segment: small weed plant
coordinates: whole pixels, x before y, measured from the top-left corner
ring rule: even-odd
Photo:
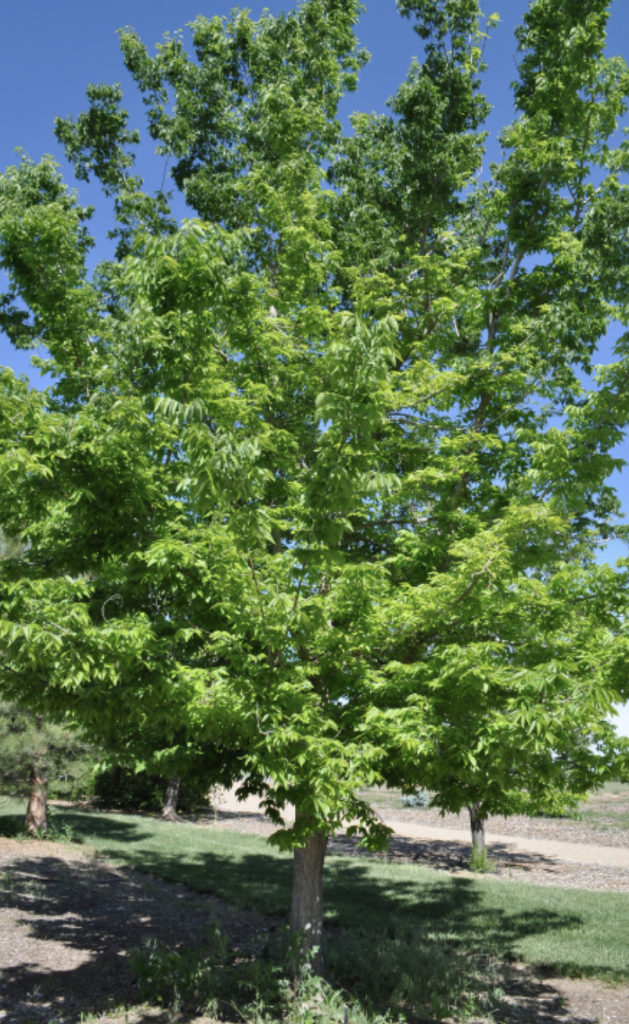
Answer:
[[[78,844],[82,842],[76,831],[73,825],[68,822],[57,822],[54,818],[49,827],[48,834],[46,838],[51,841]]]
[[[2,871],[0,874],[0,900],[7,902],[11,902],[17,890],[17,886],[15,878],[11,871]]]
[[[285,932],[278,933],[270,951],[268,942],[260,955],[260,938],[248,949],[231,949],[217,924],[213,924],[207,943],[199,949],[175,950],[150,940],[143,949],[134,951],[131,963],[142,998],[175,1014],[202,1014],[216,1021],[241,1019],[249,1024],[401,1024],[427,1020],[465,1021],[495,1008],[500,1002],[493,964],[478,964],[452,948],[422,958],[410,935],[388,936],[385,943],[374,943],[346,933],[326,946],[326,960],[332,984],[312,974],[309,960],[301,954],[298,943]]]
[[[53,817],[49,817],[49,825],[47,830],[41,829],[37,830],[33,833],[26,830],[23,817],[18,815],[5,815],[0,818],[0,837],[21,840],[36,840],[65,843],[81,843],[82,841],[73,824]]]
[[[473,844],[470,862],[470,870],[474,872],[485,873],[490,872],[494,870],[494,864],[488,854],[486,846],[481,848]]]
[[[51,842],[72,843],[79,843],[80,841],[73,826],[67,823],[58,824],[53,820],[49,825],[48,830],[38,830],[35,835],[24,833],[26,838],[34,838]]]

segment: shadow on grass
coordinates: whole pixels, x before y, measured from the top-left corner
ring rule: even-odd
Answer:
[[[64,810],[55,812],[54,822],[102,855],[154,876],[150,881],[128,872],[115,877],[106,867],[74,866],[70,874],[60,859],[55,868],[54,845],[42,843],[42,856],[20,862],[21,877],[38,879],[47,891],[34,896],[18,884],[10,897],[18,909],[37,912],[28,925],[32,939],[58,943],[84,957],[69,973],[51,971],[45,984],[87,993],[98,977],[97,1004],[110,992],[124,989],[126,1001],[136,1001],[128,980],[121,989],[121,956],[148,937],[177,946],[193,947],[203,941],[203,922],[211,913],[210,904],[193,913],[195,894],[161,888],[160,879],[183,883],[191,889],[223,898],[234,906],[276,917],[274,925],[283,924],[289,910],[292,858],[273,852],[257,837],[159,822],[148,818]],[[523,940],[556,938],[562,953],[547,964],[558,973],[584,973],[583,964],[570,954],[570,938],[588,926],[588,916],[566,892],[558,903],[532,887],[454,877],[413,867],[403,867],[334,856],[326,864],[325,888],[328,964],[334,980],[368,1005],[411,1005],[418,1014],[434,1011],[436,1017],[469,996],[475,998],[501,984],[501,965],[514,959]],[[11,990],[25,991],[42,973],[24,964],[11,973]],[[585,973],[609,973],[609,963],[591,963]],[[552,1008],[535,1018],[540,1022],[559,1020]],[[166,913],[166,904],[175,902],[184,914]],[[55,873],[64,875],[65,883],[53,883]],[[230,935],[231,944],[239,941],[237,931]]]
[[[583,927],[583,916],[568,909],[560,911],[541,905],[540,890],[530,887],[531,909],[521,908],[522,899],[514,901],[500,883],[490,883],[495,894],[498,884],[506,897],[500,904],[487,905],[486,888],[471,878],[451,877],[442,873],[336,856],[327,858],[325,873],[326,922],[331,926],[377,932],[394,938],[407,934],[439,935],[445,941],[487,954],[503,957],[514,956],[516,943],[529,936]],[[183,883],[198,891],[215,894],[240,906],[271,915],[286,915],[289,910],[293,858],[273,851],[258,838],[233,832],[200,831],[191,826],[178,826],[146,818],[64,810],[53,817],[81,842],[94,846],[100,854],[171,881]],[[511,897],[516,888],[522,894],[522,886],[512,886]]]

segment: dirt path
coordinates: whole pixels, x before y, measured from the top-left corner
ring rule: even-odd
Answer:
[[[495,816],[488,819],[486,829],[489,838],[498,835],[508,841],[512,837],[565,843],[570,845],[576,843],[601,847],[619,847],[625,849],[629,848],[629,802],[623,799],[622,803],[595,797],[595,821],[590,816],[592,812],[587,805],[582,819],[531,817],[517,815],[507,818]],[[402,808],[399,799],[376,800],[374,806],[380,815],[394,820],[399,833],[405,833],[407,826],[419,825],[437,828],[459,830],[467,835],[469,831],[469,817],[467,811],[456,814],[441,815],[437,809]]]
[[[488,844],[490,855],[500,847],[510,847],[514,852],[539,854],[544,857],[572,862],[602,865],[612,865],[629,868],[629,848],[616,847],[552,840],[524,838],[506,834],[490,832],[488,836]],[[395,831],[396,835],[408,838],[431,840],[441,840],[469,845],[470,841],[469,830],[462,830],[409,824],[390,817],[384,819]]]

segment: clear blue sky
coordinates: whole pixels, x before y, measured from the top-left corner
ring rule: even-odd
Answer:
[[[209,16],[229,14],[230,0],[112,0],[87,3],[83,0],[3,0],[0,45],[0,93],[2,97],[0,143],[0,171],[15,161],[14,149],[19,146],[35,161],[50,152],[59,162],[68,182],[75,183],[53,134],[54,116],[76,114],[85,107],[85,89],[89,82],[121,82],[133,125],[144,128],[143,106],[123,66],[118,47],[117,29],[131,24],[150,48],[166,33],[181,28],[200,14]],[[420,56],[420,42],[409,21],[399,18],[394,0],[366,0],[367,11],[358,28],[359,41],[372,53],[372,61],[362,72],[358,92],[346,98],[341,111],[345,118],[355,109],[383,112],[388,99],[404,77],[413,56]],[[498,155],[495,138],[501,126],[512,119],[513,110],[509,84],[516,74],[516,47],[512,32],[529,3],[525,0],[486,0],[485,13],[498,12],[502,21],[485,50],[489,68],[484,88],[493,107],[488,126],[490,133],[488,160]],[[613,0],[609,36],[609,52],[622,54],[629,61],[629,1]],[[97,241],[93,262],[108,254],[111,248],[105,237],[108,225],[108,205],[99,198],[95,187],[80,186],[81,201],[97,203],[101,211],[90,225]],[[34,385],[41,384],[37,374],[30,371],[27,354],[17,353],[0,334],[0,363],[31,376]],[[149,188],[159,186],[163,168],[147,148],[138,166]],[[274,13],[293,4],[255,1],[247,5],[257,18],[265,6]],[[629,514],[629,468],[616,478],[625,509]],[[624,553],[618,545],[612,545],[607,555],[612,560]],[[629,711],[625,712],[621,731],[629,735]],[[623,444],[617,454],[629,460],[629,444]],[[608,345],[601,348],[601,363],[607,359]],[[5,283],[0,272],[0,292]],[[183,205],[176,211],[184,215]]]

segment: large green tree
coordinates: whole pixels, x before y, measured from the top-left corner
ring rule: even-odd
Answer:
[[[150,131],[197,218],[174,224],[165,194],[147,195],[132,166],[137,133],[129,129],[118,86],[92,86],[88,111],[56,126],[80,180],[95,175],[115,202],[117,257],[87,274],[88,216],[47,159],[37,166],[24,159],[0,179],[0,260],[11,282],[0,322],[16,346],[44,343],[56,383],[42,395],[2,372],[0,525],[30,543],[22,565],[1,567],[2,690],[52,713],[73,712],[100,741],[174,773],[241,781],[241,793],[258,793],[279,827],[273,840],[296,851],[291,922],[322,969],[322,871],[328,836],[348,820],[368,844],[382,844],[387,832],[355,791],[372,781],[429,782],[452,803],[470,782],[510,798],[550,781],[559,794],[604,777],[609,755],[576,757],[624,689],[625,569],[597,568],[596,547],[615,532],[618,503],[608,480],[628,413],[624,340],[592,386],[592,359],[610,322],[627,320],[627,148],[614,136],[629,90],[626,65],[603,57],[607,3],[535,0],[519,33],[518,118],[503,134],[504,160],[480,178],[488,103],[481,94],[483,24],[476,0],[400,2],[424,41],[424,54],[392,100],[392,117],[355,116],[352,136],[344,139],[335,112],[366,58],[353,37],[359,3],[308,0],[293,14],[253,22],[246,13],[192,23],[193,54],[175,34],[151,57],[133,31],[122,32],[123,57],[147,101]]]

